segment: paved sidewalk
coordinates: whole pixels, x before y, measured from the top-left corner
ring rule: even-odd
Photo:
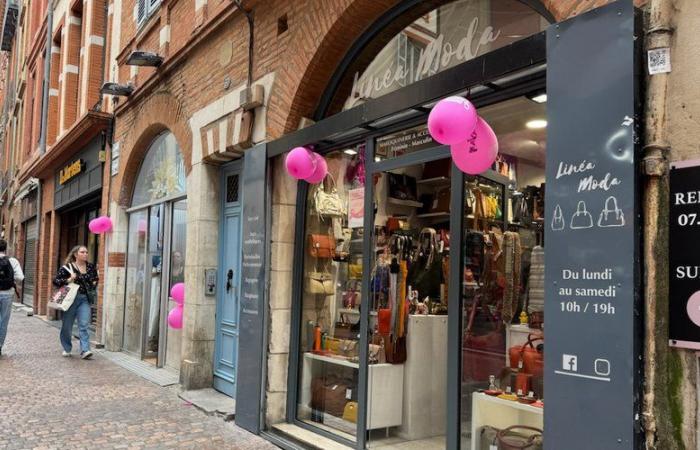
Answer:
[[[0,449],[151,449],[174,448],[209,449],[276,449],[272,444],[216,416],[209,416],[178,398],[179,386],[163,388],[151,383],[97,355],[92,360],[84,361],[76,356],[80,345],[74,339],[73,358],[62,357],[57,330],[41,320],[31,317],[20,311],[14,311],[0,362]]]

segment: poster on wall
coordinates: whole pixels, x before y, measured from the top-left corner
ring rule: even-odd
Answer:
[[[671,165],[670,179],[669,250],[669,344],[673,346],[700,350],[700,285],[698,281],[700,277],[700,160],[676,162]]]
[[[362,187],[350,190],[349,191],[348,223],[348,228],[359,228],[363,227],[364,215],[364,195],[365,189]]]
[[[639,448],[640,349],[641,339],[638,204],[637,120],[640,112],[636,88],[635,12],[631,1],[619,1],[551,27],[547,31],[547,106],[548,134],[546,168],[547,174],[545,228],[545,376],[544,441],[547,449],[587,450],[628,449]]]

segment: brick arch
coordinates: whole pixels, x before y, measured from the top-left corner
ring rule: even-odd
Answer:
[[[399,4],[402,0],[318,0],[314,3],[324,2],[324,7],[309,7],[299,12],[300,23],[296,24],[290,41],[297,44],[289,46],[288,56],[278,73],[274,91],[269,104],[268,126],[267,135],[272,140],[297,129],[301,117],[311,117],[319,99],[326,88],[337,66],[355,41],[367,27],[378,19],[393,6]],[[609,3],[614,0],[540,0],[558,22]],[[648,0],[634,0],[636,7],[645,4]]]
[[[182,103],[166,90],[155,94],[145,101],[141,107],[133,113],[133,125],[123,140],[122,167],[120,171],[123,175],[119,181],[121,188],[119,193],[118,202],[124,208],[130,206],[134,185],[141,165],[152,143],[159,134],[165,131],[172,132],[178,144],[184,160],[186,175],[191,171],[192,149],[192,134],[187,121],[188,114],[184,110]]]

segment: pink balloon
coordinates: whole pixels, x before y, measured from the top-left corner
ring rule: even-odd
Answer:
[[[449,145],[454,145],[467,140],[475,128],[477,121],[477,115],[476,110],[471,102],[461,97],[453,96],[442,100],[435,105],[431,111],[428,118],[428,128],[430,133],[434,140],[442,144]]]
[[[100,228],[101,230],[100,223],[100,218],[95,218],[90,221],[88,225],[89,231],[93,233],[94,234],[99,234],[101,233]]]
[[[170,295],[175,301],[177,303],[181,305],[184,303],[185,295],[185,284],[180,282],[173,285],[170,291]]]
[[[314,184],[321,183],[327,175],[328,171],[327,163],[324,157],[313,152],[314,157],[316,160],[316,168],[312,175],[304,179],[309,183]]]
[[[95,219],[97,223],[96,228],[98,234],[104,233],[112,231],[113,224],[111,219],[107,216],[101,216]]]
[[[460,170],[468,174],[473,175],[481,174],[490,168],[495,161],[498,154],[498,141],[496,135],[488,124],[479,116],[475,129],[468,140],[451,146],[451,154],[455,163]]]
[[[295,178],[300,180],[311,176],[316,168],[316,161],[313,157],[311,152],[306,147],[296,147],[288,153],[285,163],[288,174]]]
[[[168,323],[171,328],[176,329],[181,329],[183,325],[183,305],[178,305],[168,313]]]

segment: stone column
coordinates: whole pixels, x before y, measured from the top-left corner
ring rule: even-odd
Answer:
[[[113,231],[106,236],[106,243],[108,266],[104,280],[105,288],[103,302],[104,315],[103,332],[103,342],[107,351],[118,351],[122,350],[124,323],[124,304],[126,277],[126,256],[128,236],[128,216],[125,210],[115,200],[110,200],[110,216],[113,222]]]
[[[205,269],[217,269],[219,253],[218,239],[219,235],[220,201],[218,185],[219,181],[219,171],[217,167],[201,162],[194,164],[187,178],[187,241],[186,246],[184,319],[182,341],[182,357],[180,373],[180,381],[184,389],[198,389],[213,386],[213,364],[215,337],[216,296],[205,296]]]
[[[272,233],[270,287],[270,312],[269,343],[267,359],[268,373],[266,388],[266,421],[268,425],[279,423],[285,419],[289,352],[289,342],[291,319],[292,277],[296,208],[297,182],[286,174],[284,167],[284,157],[280,156],[272,164],[273,182],[272,199]]]

